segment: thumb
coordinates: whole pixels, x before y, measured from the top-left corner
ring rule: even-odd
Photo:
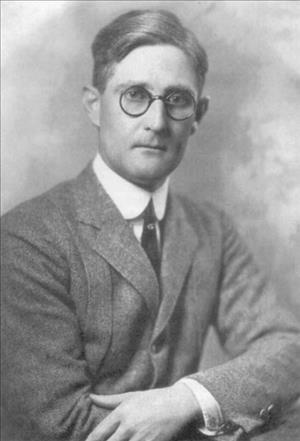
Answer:
[[[127,393],[108,395],[102,395],[90,394],[90,397],[94,404],[101,407],[108,409],[114,409],[126,399],[133,395],[132,391]]]

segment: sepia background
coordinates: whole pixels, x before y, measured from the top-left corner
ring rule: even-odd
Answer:
[[[92,66],[90,46],[96,32],[118,14],[133,8],[164,8],[175,12],[197,36],[208,52],[210,66],[204,93],[210,96],[210,109],[197,134],[192,138],[185,159],[174,175],[173,185],[198,201],[209,199],[224,207],[234,218],[238,227],[279,292],[282,303],[292,305],[300,319],[300,41],[300,3],[291,1],[221,1],[158,1],[154,2],[102,1],[2,1],[2,176],[1,197],[3,213],[25,200],[43,192],[62,180],[75,176],[96,153],[96,134],[85,114],[81,104],[82,86],[90,82]],[[221,361],[223,357],[212,335],[205,354],[204,366]]]

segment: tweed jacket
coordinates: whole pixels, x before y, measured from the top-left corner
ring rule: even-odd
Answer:
[[[205,386],[220,403],[225,420],[217,439],[242,440],[245,433],[254,433],[275,415],[280,414],[299,393],[299,330],[292,316],[278,307],[274,292],[266,286],[262,276],[227,215],[210,204],[196,205],[185,198],[174,195],[169,196],[163,231],[161,277],[158,281],[149,261],[129,226],[99,183],[89,165],[76,179],[59,185],[47,193],[17,207],[2,218],[3,271],[2,275],[3,319],[3,441],[83,441],[97,423],[107,415],[108,411],[95,406],[89,398],[89,393],[114,393],[168,386],[184,376],[190,376]],[[198,369],[206,333],[210,325],[214,326],[231,358],[227,363],[202,371]]]

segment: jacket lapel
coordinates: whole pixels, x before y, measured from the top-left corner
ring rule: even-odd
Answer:
[[[153,338],[156,338],[166,326],[174,310],[179,296],[182,291],[184,282],[192,262],[196,249],[198,245],[199,239],[192,227],[185,211],[178,199],[170,195],[168,203],[167,212],[164,229],[164,239],[162,256],[161,275],[161,284],[162,300],[154,332]]]
[[[159,302],[159,285],[154,271],[141,246],[135,237],[133,232],[127,221],[124,220],[117,208],[99,183],[94,173],[90,164],[82,173],[75,182],[74,195],[78,219],[84,226],[86,237],[93,249],[99,254],[125,278],[132,284],[144,299],[147,305],[153,320],[156,316]]]

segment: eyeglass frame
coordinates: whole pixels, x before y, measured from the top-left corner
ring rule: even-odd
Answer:
[[[156,100],[161,100],[163,103],[168,117],[175,121],[182,121],[186,120],[192,116],[193,115],[197,113],[197,104],[195,99],[191,93],[185,90],[185,92],[189,94],[192,99],[194,109],[192,113],[188,116],[184,118],[177,119],[170,115],[167,104],[164,100],[171,95],[171,94],[176,92],[175,90],[170,92],[170,93],[165,96],[161,95],[152,95],[145,87],[141,86],[130,86],[120,94],[119,103],[120,107],[125,114],[132,117],[139,117],[145,114],[149,109],[152,103]],[[122,99],[126,92],[132,88],[137,87],[144,90],[148,95],[149,97],[148,105],[144,111],[138,114],[132,114],[126,111],[122,105]]]

